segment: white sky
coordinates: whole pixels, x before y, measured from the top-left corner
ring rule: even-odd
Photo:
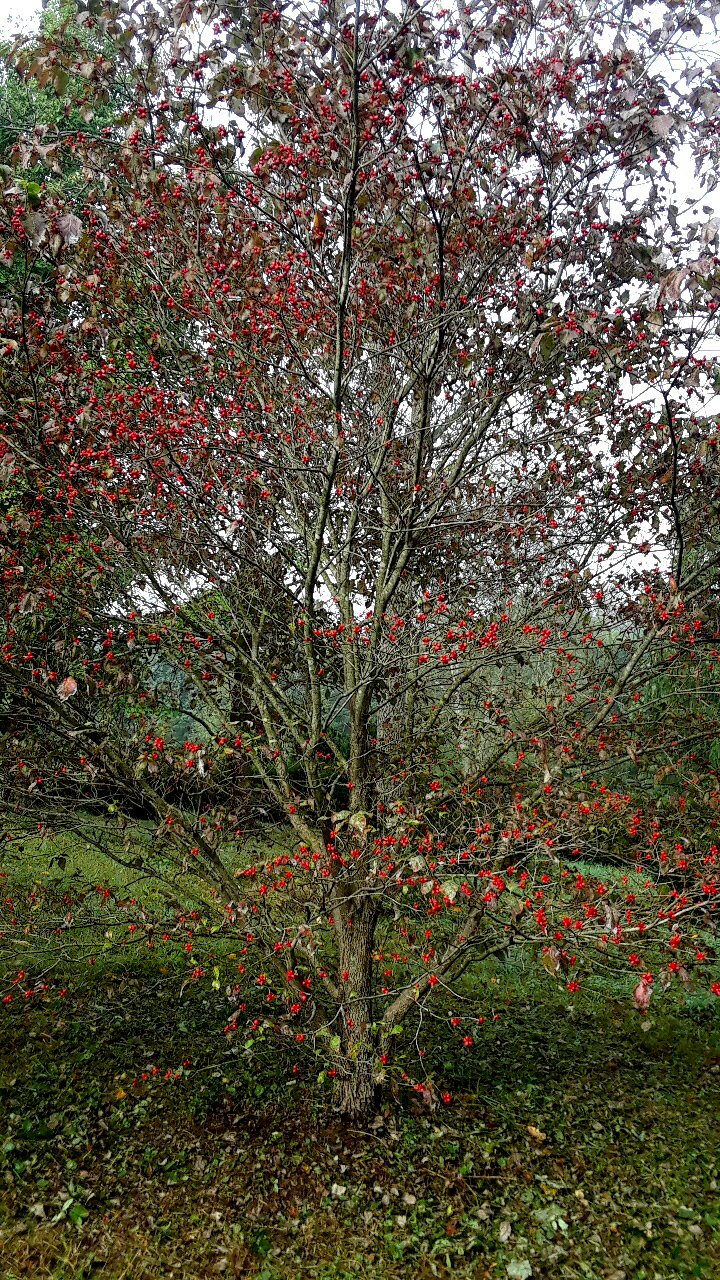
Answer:
[[[720,185],[712,192],[704,192],[695,181],[690,148],[681,146],[676,153],[676,162],[672,171],[668,171],[668,177],[675,177],[677,183],[676,194],[676,203],[679,209],[681,223],[687,218],[692,222],[707,222],[708,214],[701,211],[701,205],[707,206],[713,215],[720,216]],[[3,13],[0,9],[0,37],[32,32],[38,25],[42,9],[41,0],[9,0],[8,6]]]
[[[8,9],[0,15],[0,35],[5,36],[21,32],[28,32],[37,26],[42,5],[35,0],[10,0]]]

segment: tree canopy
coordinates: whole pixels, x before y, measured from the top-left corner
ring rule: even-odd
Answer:
[[[137,858],[167,891],[164,927],[185,937],[184,893],[211,907],[213,926],[241,938],[268,988],[269,1023],[326,1048],[342,1110],[366,1115],[405,1017],[421,1016],[470,964],[523,944],[573,990],[586,964],[625,967],[639,1008],[648,1006],[654,981],[686,981],[704,962],[697,929],[712,930],[717,871],[718,463],[712,349],[720,297],[716,218],[684,219],[672,172],[679,147],[693,151],[700,190],[715,185],[720,64],[704,60],[696,43],[715,8],[567,3],[441,9],[418,3],[254,7],[113,4],[65,20],[9,55],[17,81],[70,95],[62,118],[10,143],[2,200],[3,375],[0,432],[5,633],[1,805],[10,842],[34,827],[82,833],[124,864]],[[274,822],[287,836],[264,863],[242,860],[242,839]],[[608,886],[571,868],[580,855],[622,866],[633,881]]]

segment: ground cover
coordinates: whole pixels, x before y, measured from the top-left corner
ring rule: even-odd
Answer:
[[[271,1036],[229,1041],[221,1034],[224,993],[195,986],[179,989],[155,955],[119,966],[101,958],[91,980],[67,997],[9,1005],[3,1016],[0,1081],[2,1207],[0,1221],[3,1280],[24,1276],[75,1280],[97,1274],[132,1280],[149,1277],[259,1276],[266,1280],[407,1277],[586,1277],[590,1280],[666,1280],[716,1276],[720,1267],[720,1198],[717,1191],[720,1084],[720,1023],[708,1004],[669,1005],[648,1018],[603,991],[569,996],[530,973],[500,964],[485,977],[488,1016],[472,1048],[449,1052],[445,1036],[427,1029],[425,1067],[435,1082],[433,1102],[398,1080],[369,1129],[341,1129],[306,1062],[297,1066],[295,1047]]]

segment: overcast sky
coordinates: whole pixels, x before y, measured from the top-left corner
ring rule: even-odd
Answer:
[[[692,222],[707,220],[709,213],[720,216],[720,185],[713,191],[708,193],[701,190],[694,178],[693,166],[689,147],[680,147],[673,172],[677,182],[676,201],[683,218],[683,206],[685,206],[685,218]],[[37,0],[10,0],[6,9],[0,12],[0,36],[32,31],[38,24],[43,5]],[[720,412],[720,396],[711,395],[703,407],[705,413],[712,414]],[[705,354],[709,356],[718,355],[718,339],[713,339],[706,345]],[[708,212],[700,212],[703,204]]]
[[[9,0],[9,6],[0,16],[0,31],[3,35],[12,34],[21,31],[30,31],[37,25],[38,17],[41,11],[41,5],[34,0]]]
[[[720,215],[720,185],[711,193],[702,192],[695,181],[689,148],[680,148],[675,167],[675,175],[678,180],[677,202],[681,209],[685,201],[692,202],[697,201],[710,207],[714,215]],[[0,0],[0,36],[21,33],[29,33],[37,27],[42,9],[41,0],[8,0],[7,7],[2,11],[2,0]],[[698,208],[694,213],[695,217],[702,220],[703,216]]]

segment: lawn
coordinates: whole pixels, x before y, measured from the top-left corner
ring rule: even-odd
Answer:
[[[391,1096],[368,1131],[341,1130],[306,1064],[294,1075],[292,1055],[268,1042],[229,1046],[220,1034],[222,1003],[193,988],[181,998],[148,963],[99,980],[91,995],[5,1014],[0,1061],[3,1200],[0,1222],[3,1280],[24,1276],[75,1279],[100,1273],[114,1277],[256,1275],[264,1277],[527,1276],[650,1280],[716,1276],[720,1271],[720,1206],[717,1188],[720,1099],[720,1027],[709,1010],[689,1008],[657,1019],[643,1031],[639,1016],[610,1000],[584,1008],[507,978],[498,981],[497,1018],[473,1052],[449,1054],[440,1037],[429,1044],[429,1064],[452,1097],[430,1110],[411,1090]]]
[[[98,947],[95,927],[93,965],[69,935],[47,943],[53,977],[45,994],[3,1006],[0,1045],[0,1276],[75,1280],[100,1274],[114,1278],[254,1276],[267,1280],[416,1277],[679,1280],[720,1275],[720,1131],[720,1019],[712,996],[675,989],[654,1000],[649,1015],[636,1012],[623,985],[590,973],[573,997],[530,958],[491,963],[464,982],[486,1014],[470,1049],[448,1036],[447,1009],[423,1028],[424,1057],[419,1059],[410,1025],[400,1044],[400,1066],[435,1083],[431,1105],[397,1075],[373,1122],[364,1130],[340,1128],[320,1074],[322,1062],[268,1029],[226,1039],[228,944],[206,939],[208,981],[186,982],[181,955],[163,949]],[[36,864],[31,874],[65,878],[99,868]],[[42,946],[29,942],[20,961],[28,970],[43,963]]]

